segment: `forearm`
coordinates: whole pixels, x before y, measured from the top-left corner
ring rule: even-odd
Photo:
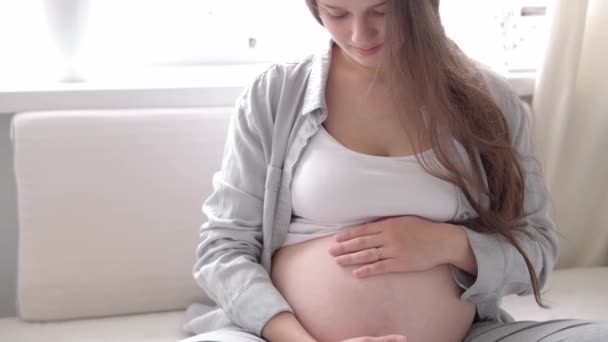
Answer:
[[[477,261],[465,232],[462,228],[456,225],[446,223],[442,225],[446,233],[448,247],[444,250],[448,253],[447,259],[448,263],[452,264],[462,270],[472,275],[477,275]]]
[[[262,337],[270,342],[281,341],[292,341],[313,342],[317,342],[313,337],[309,335],[294,315],[289,312],[281,312],[272,318],[264,327],[262,331]]]

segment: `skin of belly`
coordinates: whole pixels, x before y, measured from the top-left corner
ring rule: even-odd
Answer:
[[[453,280],[448,264],[443,264],[427,271],[404,273],[390,273],[363,278],[356,278],[352,273],[356,266],[338,266],[328,251],[335,239],[333,235],[281,248],[274,254],[271,275],[273,283],[286,299],[293,309],[298,320],[311,335],[321,342],[332,342],[360,336],[382,336],[392,334],[400,334],[408,337],[408,342],[451,342],[461,341],[472,324],[475,314],[475,305],[469,302],[460,300],[462,290]]]

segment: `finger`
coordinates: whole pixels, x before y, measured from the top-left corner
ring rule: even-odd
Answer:
[[[394,272],[396,271],[394,267],[396,263],[391,259],[387,259],[378,261],[368,265],[359,267],[353,271],[353,275],[359,278],[363,278],[376,275]]]
[[[341,242],[349,240],[354,238],[363,236],[368,235],[372,235],[378,234],[382,231],[375,222],[371,222],[357,226],[350,227],[342,231],[335,236],[336,241]]]
[[[336,263],[342,266],[358,265],[363,264],[367,264],[372,263],[378,261],[378,256],[377,252],[375,248],[370,248],[358,252],[346,254],[339,256],[335,258]]]
[[[377,235],[371,235],[369,236],[365,236],[359,237],[343,242],[334,244],[330,247],[329,252],[332,256],[337,256],[349,253],[358,252],[363,250],[383,246]]]

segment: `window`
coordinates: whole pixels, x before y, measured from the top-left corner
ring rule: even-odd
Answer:
[[[311,16],[303,0],[67,0],[61,1],[22,0],[0,2],[0,44],[4,47],[0,58],[0,74],[16,77],[53,77],[63,60],[60,51],[64,52],[64,58],[72,50],[76,55],[71,59],[90,75],[119,74],[144,67],[263,63],[297,58],[313,51],[327,40],[327,35]],[[441,0],[442,19],[448,33],[468,54],[485,63],[504,71],[534,70],[542,53],[546,36],[546,18],[542,13],[550,0]],[[82,13],[87,13],[87,3],[89,16],[79,26],[77,5],[84,6]],[[46,3],[59,3],[68,4],[66,8],[52,9]],[[56,48],[59,35],[63,41],[63,50]],[[49,29],[48,23],[55,23],[54,30]]]
[[[547,8],[554,0],[441,0],[441,7],[442,20],[447,32],[459,45],[466,52],[473,57],[499,70],[512,72],[523,71],[534,71],[542,57],[548,36],[548,18],[545,14]]]

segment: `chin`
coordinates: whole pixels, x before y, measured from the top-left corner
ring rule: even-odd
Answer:
[[[381,59],[381,55],[382,54],[378,53],[374,55],[366,56],[362,56],[360,55],[356,52],[350,52],[349,50],[348,56],[354,61],[363,66],[370,68],[375,68],[379,66],[380,64]]]
[[[375,57],[366,57],[368,58],[363,57],[350,55],[351,59],[363,66],[370,68],[375,68],[379,66],[380,65],[379,60],[379,58]]]

